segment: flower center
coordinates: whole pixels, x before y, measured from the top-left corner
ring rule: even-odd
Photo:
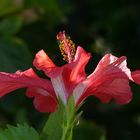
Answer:
[[[71,39],[70,40],[70,36],[66,36],[65,33],[65,31],[61,31],[63,32],[59,32],[57,36],[56,36],[59,43],[59,47],[62,55],[63,55],[63,60],[68,61],[66,62],[70,63],[74,60],[75,52],[75,45]]]

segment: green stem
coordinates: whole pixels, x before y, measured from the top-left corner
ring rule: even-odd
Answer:
[[[72,140],[73,126],[72,124],[67,124],[67,125],[63,127],[63,131],[61,140]]]
[[[63,117],[63,122],[62,131],[62,135],[61,140],[72,140],[73,128],[75,117],[76,111],[75,104],[73,96],[71,96],[67,104],[64,108]]]

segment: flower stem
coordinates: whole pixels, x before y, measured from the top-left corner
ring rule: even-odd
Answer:
[[[72,140],[73,126],[68,125],[63,128],[63,132],[61,140]]]
[[[64,114],[63,118],[62,133],[62,135],[61,140],[72,140],[73,130],[74,122],[75,118],[76,110],[74,103],[74,99],[75,98],[71,97],[68,102],[67,105],[66,104],[63,114],[64,112],[63,116]]]

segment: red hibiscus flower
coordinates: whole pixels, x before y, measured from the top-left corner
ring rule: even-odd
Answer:
[[[65,106],[70,96],[74,96],[75,106],[77,106],[86,98],[91,95],[95,96],[101,100],[102,102],[106,103],[113,99],[119,104],[124,104],[129,103],[132,97],[132,93],[129,84],[129,80],[132,80],[130,71],[127,67],[126,58],[125,56],[118,58],[110,54],[106,54],[101,60],[97,66],[93,73],[87,76],[85,72],[85,67],[89,60],[91,56],[90,54],[85,52],[84,49],[78,46],[76,52],[74,43],[70,39],[70,37],[66,37],[65,32],[61,32],[56,36],[60,44],[59,46],[62,54],[64,58],[68,63],[61,67],[56,66],[44,51],[42,50],[37,53],[33,62],[34,66],[39,70],[43,70],[44,72],[51,80],[44,79],[37,76],[32,69],[22,72],[19,71],[13,74],[6,73],[4,72],[0,72],[0,97],[1,97],[10,92],[16,89],[21,88],[27,88],[26,96],[30,97],[34,97],[34,104],[37,110],[41,112],[52,112],[56,110],[58,105],[58,97],[60,97]]]

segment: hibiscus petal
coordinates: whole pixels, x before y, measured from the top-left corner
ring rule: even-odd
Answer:
[[[89,76],[88,78],[93,77],[99,79],[99,76],[101,79],[101,77],[105,79],[106,79],[108,75],[110,79],[113,76],[118,77],[118,76],[122,78],[123,76],[123,78],[127,78],[132,79],[131,74],[131,72],[129,68],[127,68],[127,65],[126,58],[127,57],[123,56],[119,58],[116,57],[110,54],[106,54],[101,60],[98,64],[94,72],[90,75]]]
[[[39,100],[38,99],[38,97],[43,96],[47,96],[46,101],[48,101],[48,98],[52,98],[55,103],[56,101],[56,96],[53,89],[51,82],[45,79],[42,79],[37,76],[32,69],[29,69],[23,72],[17,71],[17,72],[12,74],[3,72],[0,72],[0,97],[1,97],[10,92],[19,88],[23,88],[27,87],[32,89],[33,88],[38,88],[43,90],[47,92],[37,92],[40,93],[40,96],[38,93],[38,96],[34,95],[36,94],[35,92],[33,96],[36,98],[35,100]],[[44,102],[45,98],[44,100],[40,100],[40,105],[42,101],[43,102]],[[42,110],[42,108],[39,109]],[[43,93],[48,93],[46,94]]]
[[[56,77],[59,73],[59,69],[52,61],[46,53],[42,50],[40,50],[36,55],[34,59],[33,64],[38,70],[43,70],[48,77]]]
[[[140,84],[140,70],[137,70],[131,73],[131,74],[134,82],[138,84]]]
[[[107,83],[102,84],[99,88],[98,86],[98,88],[94,94],[94,96],[98,97],[102,102],[107,103],[112,99],[113,99],[119,104],[126,104],[130,102],[132,98],[132,93],[129,85],[129,81],[125,79],[116,79],[114,80],[110,83],[109,84]]]
[[[16,89],[25,87],[28,84],[32,85],[33,80],[32,82],[30,79],[30,77],[32,77],[36,78],[36,76],[33,72],[32,69],[30,69],[24,72],[17,71],[17,72],[13,74],[2,72],[0,72],[0,97],[1,97],[6,94]]]
[[[74,62],[65,66],[66,69],[71,69],[71,74],[70,72],[69,78],[67,77],[68,76],[66,72],[64,70],[63,73],[63,77],[66,77],[65,79],[67,80],[65,81],[67,84],[68,79],[70,80],[68,81],[71,81],[72,84],[73,82],[77,84],[78,83],[85,79],[86,78],[85,67],[89,60],[91,56],[91,54],[90,53],[86,53],[82,47],[78,47],[76,53],[75,57]]]
[[[102,102],[107,102],[111,100],[111,99],[115,99],[117,103],[122,104],[128,103],[131,99],[132,94],[129,85],[129,79],[132,79],[130,70],[127,68],[126,59],[127,58],[123,57],[118,58],[110,54],[106,54],[99,63],[94,72],[89,76],[88,76],[86,80],[81,83],[81,85],[79,85],[75,88],[74,93],[75,100],[78,105],[79,103],[90,95],[94,95],[99,98],[100,98]]]
[[[37,110],[41,112],[53,112],[57,110],[57,100],[54,100],[54,98],[48,94],[49,93],[45,90],[40,88],[28,88],[26,94],[27,96],[31,98],[34,97],[34,105]]]

